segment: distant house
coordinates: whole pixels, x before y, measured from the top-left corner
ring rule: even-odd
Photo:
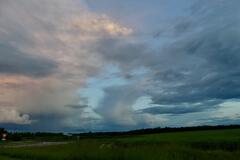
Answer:
[[[7,139],[7,133],[3,133],[2,136],[2,141],[6,141]]]
[[[0,128],[0,137],[2,141],[6,141],[7,139],[7,135],[8,135],[6,130]]]

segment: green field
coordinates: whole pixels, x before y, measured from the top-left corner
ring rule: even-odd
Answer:
[[[96,159],[105,160],[123,160],[127,159],[132,160],[144,160],[148,159],[159,160],[240,160],[240,129],[225,129],[227,130],[204,131],[194,131],[184,132],[166,133],[132,136],[116,136],[108,138],[104,137],[98,138],[84,138],[67,144],[47,146],[11,148],[1,145],[0,152],[0,160],[92,160]]]

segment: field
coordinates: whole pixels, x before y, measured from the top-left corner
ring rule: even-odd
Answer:
[[[92,160],[96,159],[105,160],[127,160],[125,159],[134,160],[175,160],[240,160],[240,129],[226,129],[224,130],[202,131],[189,131],[183,132],[165,133],[131,136],[129,135],[108,137],[88,138],[80,138],[79,140],[71,141],[66,144],[60,144],[41,146],[23,146],[17,147],[13,145],[9,146],[11,144],[0,145],[0,160]]]

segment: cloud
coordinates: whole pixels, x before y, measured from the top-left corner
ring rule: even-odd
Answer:
[[[193,104],[186,104],[168,105],[158,106],[143,108],[145,109],[138,110],[138,112],[143,113],[147,113],[155,115],[163,114],[167,114],[174,115],[183,114],[199,112],[207,111],[209,110],[213,110],[219,107],[218,104],[221,102],[217,101],[206,101],[208,102],[204,102]]]
[[[120,24],[104,14],[100,15],[91,12],[86,5],[82,1],[74,0],[56,0],[50,1],[44,0],[40,2],[36,0],[30,1],[4,1],[0,7],[0,58],[0,73],[2,73],[0,77],[0,101],[5,101],[10,104],[13,109],[20,113],[25,113],[39,120],[38,123],[46,124],[43,116],[36,115],[54,115],[59,122],[58,125],[59,129],[65,125],[75,125],[69,123],[74,123],[80,126],[82,125],[75,122],[80,119],[84,120],[80,123],[84,123],[85,115],[82,111],[76,111],[72,109],[80,106],[79,104],[84,104],[82,97],[79,95],[78,90],[84,86],[89,78],[99,73],[105,65],[105,60],[101,59],[101,54],[97,51],[90,52],[92,47],[101,39],[110,38],[115,39],[122,38],[129,35],[133,32],[131,29]],[[76,104],[78,105],[68,105],[70,104]]]
[[[95,129],[100,130],[113,130],[117,131],[122,130],[129,130],[133,128],[138,128],[158,126],[164,124],[164,123],[169,120],[167,118],[163,116],[159,117],[154,116],[154,115],[147,112],[142,112],[136,111],[133,107],[133,106],[136,102],[136,100],[140,97],[145,96],[145,92],[144,94],[139,86],[135,86],[135,84],[131,83],[132,84],[110,86],[104,89],[104,96],[95,110],[94,110],[101,118],[97,123],[100,128],[98,127]]]
[[[34,77],[44,77],[50,75],[48,74],[52,74],[57,67],[57,64],[52,60],[42,58],[39,56],[33,56],[22,53],[21,52],[16,50],[15,48],[1,44],[0,45],[0,73],[9,74],[13,74],[24,75]]]
[[[82,109],[90,107],[89,106],[85,104],[81,105],[83,104],[76,104],[74,105],[65,105],[65,107],[68,107],[74,109]]]
[[[56,128],[71,127],[75,128],[88,127],[92,122],[95,128],[123,128],[139,127],[166,124],[175,124],[171,118],[175,116],[180,117],[179,122],[187,122],[185,115],[192,119],[197,118],[193,116],[211,110],[216,110],[220,104],[229,99],[239,99],[240,91],[239,74],[240,67],[239,44],[240,40],[239,29],[239,20],[238,1],[224,2],[226,1],[206,3],[208,1],[200,2],[198,10],[193,7],[185,16],[181,16],[181,21],[170,21],[165,24],[159,24],[155,22],[156,26],[160,26],[160,31],[157,31],[157,38],[142,40],[142,35],[132,34],[134,30],[114,20],[109,16],[92,12],[83,1],[71,0],[62,0],[42,1],[34,0],[28,1],[24,0],[14,1],[1,1],[0,10],[0,95],[0,101],[10,105],[16,112],[14,117],[25,118],[19,113],[25,113],[38,121],[36,126],[47,129],[56,124]],[[86,87],[90,78],[99,76],[107,66],[113,66],[119,68],[118,78],[126,80],[126,85],[110,85],[103,89],[104,93],[103,98],[97,106],[90,106],[79,94],[80,89]],[[145,109],[134,110],[133,106],[140,96],[149,96],[152,102]],[[171,26],[167,29],[162,31],[161,27]],[[169,118],[162,114],[170,114]],[[8,120],[7,116],[2,121]]]
[[[166,74],[155,74],[155,78],[153,83],[157,81],[159,82],[165,82],[163,87],[161,87],[161,94],[156,93],[153,97],[154,102],[158,104],[164,104],[201,102],[202,101],[217,99],[222,100],[234,98],[239,98],[240,93],[238,89],[240,84],[238,83],[239,75],[239,63],[240,57],[238,53],[239,51],[239,33],[237,30],[239,24],[231,25],[233,24],[226,21],[224,27],[217,23],[215,24],[209,23],[204,25],[202,31],[193,33],[187,38],[181,39],[171,44],[171,48],[165,50],[166,54],[170,55],[167,60],[174,57],[186,57],[185,59],[179,58],[174,64],[174,68],[166,71],[167,75],[171,74],[170,76],[166,76]],[[172,86],[171,83],[177,80],[178,86]],[[169,79],[172,75],[173,80]],[[168,77],[168,81],[164,80]]]
[[[31,124],[32,122],[32,120],[30,120],[30,116],[27,114],[21,114],[15,110],[13,109],[4,108],[0,108],[0,123],[11,123],[23,125],[24,124]]]
[[[134,86],[131,91],[128,87],[130,86],[113,86],[105,89],[105,95],[96,110],[96,112],[104,119],[102,120],[109,124],[112,123],[112,124],[125,125],[135,125],[136,121],[131,107],[134,103],[137,97],[139,97],[139,92],[135,91]]]
[[[113,87],[105,90],[105,97],[99,107],[99,112],[103,117],[116,124],[120,123],[125,120],[126,124],[137,125],[136,116],[131,107],[138,98],[144,94],[150,96],[152,100],[152,104],[145,109],[141,110],[142,113],[149,113],[153,115],[169,114],[173,116],[189,114],[202,113],[206,114],[207,110],[217,110],[220,104],[231,99],[239,99],[240,91],[239,71],[240,51],[239,44],[240,40],[239,29],[240,24],[235,20],[239,19],[238,8],[233,6],[239,5],[238,1],[227,2],[223,1],[217,5],[215,1],[209,4],[206,1],[201,3],[201,9],[196,11],[191,11],[190,17],[183,17],[185,23],[171,23],[172,29],[165,31],[165,36],[159,35],[157,41],[163,40],[167,37],[168,39],[163,47],[160,44],[158,49],[149,50],[149,44],[122,42],[118,43],[113,40],[103,42],[98,50],[102,52],[106,59],[118,65],[124,76],[133,70],[142,67],[148,71],[140,77],[132,77],[128,87]],[[138,89],[131,87],[132,85],[140,87]],[[207,9],[212,8],[207,12],[202,12]],[[111,45],[104,47],[104,43]],[[152,105],[161,107],[151,107]],[[193,116],[192,119],[198,119]]]

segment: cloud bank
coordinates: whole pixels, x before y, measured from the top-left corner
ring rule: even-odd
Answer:
[[[239,21],[238,1],[193,1],[189,9],[178,11],[180,16],[169,13],[166,8],[175,7],[171,4],[165,3],[161,6],[165,16],[154,22],[155,26],[139,26],[141,22],[131,24],[129,20],[125,24],[121,23],[113,16],[95,11],[85,1],[77,0],[45,0],[41,1],[35,0],[0,1],[0,109],[1,115],[9,115],[0,117],[0,123],[24,124],[33,130],[121,130],[146,127],[161,126],[172,126],[195,125],[207,123],[203,116],[215,122],[220,121],[218,116],[221,110],[221,105],[226,105],[227,102],[237,103],[240,93],[240,63],[240,42]],[[233,110],[220,118],[226,119],[233,115]],[[237,112],[239,108],[234,105],[229,105]],[[89,83],[91,79],[96,79],[94,84]],[[144,28],[153,32],[143,32]],[[148,97],[147,102],[143,97]]]

